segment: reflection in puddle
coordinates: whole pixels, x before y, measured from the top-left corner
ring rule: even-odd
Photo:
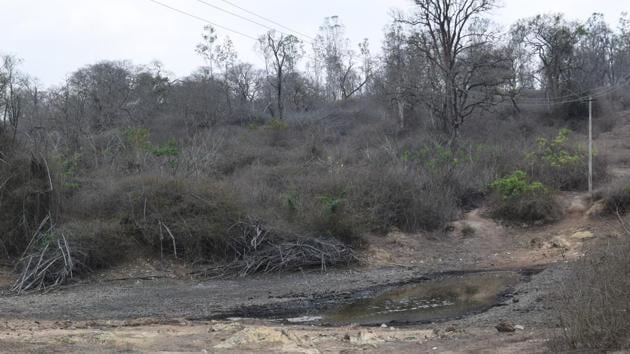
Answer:
[[[321,321],[322,324],[337,325],[355,324],[364,325],[378,325],[384,323],[410,323],[427,322],[457,317],[486,309],[496,304],[499,297],[519,281],[519,274],[512,272],[494,272],[454,276],[439,280],[429,281],[418,284],[409,284],[393,290],[378,294],[374,297],[361,299],[353,303],[336,308],[324,314]]]

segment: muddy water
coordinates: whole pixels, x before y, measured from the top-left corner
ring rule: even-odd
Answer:
[[[345,325],[349,324],[368,325],[379,325],[385,323],[394,323],[398,324],[428,322],[459,317],[468,314],[485,310],[497,304],[500,297],[509,289],[517,284],[520,279],[520,274],[512,272],[495,272],[452,276],[444,279],[428,281],[417,284],[410,284],[372,296],[360,299],[352,303],[340,306],[325,313],[321,316],[320,324],[329,325]]]

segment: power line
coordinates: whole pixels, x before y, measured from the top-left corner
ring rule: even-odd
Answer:
[[[259,40],[254,37],[244,33],[216,23],[201,17],[179,9],[166,4],[156,0],[146,0],[175,12],[195,19],[206,23],[218,28],[225,30],[252,40],[257,41]]]
[[[571,91],[573,93],[548,99],[532,98],[523,97],[519,100],[522,102],[527,102],[538,103],[547,105],[552,104],[558,104],[567,103],[567,100],[570,101],[592,94],[594,95],[598,93],[598,91],[605,91],[610,87],[601,87],[592,91],[586,90],[579,93]]]
[[[273,24],[290,32],[291,32],[308,39],[312,41],[314,38],[312,37],[290,28],[279,23],[273,20],[246,9],[230,1],[226,0],[219,0],[234,7],[240,10],[256,17],[263,20]]]
[[[595,94],[595,92],[599,90],[604,90],[608,87],[601,87],[592,91],[587,89],[582,91],[578,93],[569,89],[571,93],[561,96],[545,99],[544,100],[533,98],[521,98],[521,101],[526,101],[528,100],[534,102],[539,102],[542,104],[548,104],[556,102],[561,103],[567,103],[565,102],[559,102],[567,99],[572,100],[578,97],[582,96],[586,96],[590,94]],[[626,76],[627,77],[622,77],[620,81],[630,81],[630,75]],[[621,85],[617,83],[613,85]]]
[[[594,90],[581,96],[576,97],[572,99],[560,101],[530,100],[529,102],[518,99],[516,101],[518,105],[531,106],[553,106],[571,103],[585,103],[595,99],[603,97],[617,90],[630,83],[630,74],[624,78],[618,83],[609,87],[602,87]],[[512,103],[508,102],[500,102],[495,105],[512,105]],[[477,92],[471,92],[473,97]]]
[[[586,90],[579,94],[572,95],[574,98],[566,100],[566,99],[560,101],[548,100],[538,100],[534,99],[528,101],[527,99],[523,100],[518,100],[520,104],[529,105],[539,105],[544,106],[559,105],[569,103],[587,102],[591,96],[592,99],[599,98],[611,93],[620,88],[624,85],[629,83],[630,79],[630,75],[626,76],[628,77],[623,78],[620,82],[609,87],[603,87],[590,91]],[[567,95],[566,97],[572,97]]]
[[[262,27],[266,28],[270,30],[276,30],[276,29],[272,27],[259,22],[255,21],[243,16],[236,13],[215,5],[202,0],[195,0],[198,2],[209,7],[216,9],[223,12],[244,20]]]

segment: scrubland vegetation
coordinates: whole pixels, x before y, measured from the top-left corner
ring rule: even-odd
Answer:
[[[356,51],[346,42],[341,21],[337,17],[326,19],[309,54],[298,37],[270,31],[259,39],[260,50],[268,60],[266,71],[239,61],[227,36],[221,41],[212,27],[205,28],[198,50],[208,64],[188,77],[172,80],[158,63],[139,67],[127,62],[100,62],[75,71],[63,84],[42,91],[19,67],[16,58],[4,56],[0,73],[0,112],[4,112],[0,134],[0,259],[15,265],[21,277],[13,289],[18,292],[55,286],[79,275],[143,257],[180,259],[206,275],[239,275],[354,264],[368,234],[385,235],[394,228],[411,233],[440,237],[446,225],[470,210],[485,205],[492,216],[510,223],[548,223],[562,215],[553,197],[556,191],[583,191],[587,188],[586,107],[584,96],[595,95],[595,135],[615,128],[615,113],[630,108],[630,95],[616,88],[627,83],[630,59],[630,25],[624,16],[618,29],[613,31],[599,14],[579,23],[554,14],[521,20],[505,33],[498,33],[484,20],[492,1],[461,1],[466,16],[444,34],[460,38],[455,44],[433,32],[437,2],[416,0],[418,14],[400,15],[387,29],[382,55],[371,54],[365,42]],[[616,293],[597,294],[578,292],[599,305],[567,314],[568,337],[576,346],[580,329],[570,323],[592,323],[574,316],[594,316],[625,331],[627,302]],[[595,279],[605,281],[598,272],[628,272],[627,249],[617,249],[612,259],[585,262],[576,284]],[[630,206],[628,182],[615,181],[600,194],[611,211],[625,212]],[[605,158],[595,153],[595,182],[601,185],[608,180]],[[613,311],[606,303],[611,299],[621,302]],[[308,62],[310,70],[300,71],[299,61]]]
[[[630,305],[626,296],[630,290],[630,262],[628,256],[630,249],[630,230],[626,227],[624,239],[619,243],[609,244],[600,249],[593,251],[574,265],[575,269],[564,284],[559,300],[562,304],[559,308],[558,313],[562,330],[562,336],[551,343],[551,349],[555,351],[604,351],[616,348],[628,348],[630,335]]]

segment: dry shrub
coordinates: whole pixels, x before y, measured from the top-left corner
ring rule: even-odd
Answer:
[[[332,237],[344,243],[356,245],[360,243],[360,231],[357,224],[359,213],[352,209],[349,198],[351,183],[344,179],[340,171],[332,172],[313,166],[309,174],[292,173],[275,180],[275,184],[267,184],[273,187],[278,198],[277,208],[280,212],[279,216],[284,219],[286,227],[296,233]]]
[[[83,221],[76,220],[65,224],[59,230],[64,233],[70,246],[71,252],[75,252],[81,256],[74,257],[79,259],[84,268],[85,272],[108,268],[126,261],[132,257],[142,255],[142,251],[138,247],[138,242],[128,235],[124,227],[119,220],[105,221],[107,220]],[[75,275],[80,275],[75,272]]]
[[[49,225],[39,230],[17,264],[20,280],[14,285],[14,291],[48,290],[94,270],[108,267],[136,256],[178,257],[192,263],[211,264],[214,270],[206,273],[233,276],[264,272],[292,271],[315,266],[323,268],[356,262],[352,248],[329,235],[316,233],[304,235],[269,229],[261,223],[247,217],[238,197],[229,188],[217,182],[195,182],[155,176],[139,176],[120,179],[107,189],[92,185],[101,194],[97,199],[94,192],[85,192],[87,185],[71,199],[76,205],[66,211],[66,223],[55,227],[48,217],[42,225]]]
[[[394,165],[381,168],[372,165],[369,170],[365,169],[357,171],[353,171],[354,181],[351,197],[352,208],[357,210],[356,214],[363,216],[362,224],[369,227],[368,231],[388,231],[392,226],[408,232],[439,230],[448,222],[455,218],[458,212],[457,197],[456,193],[457,182],[451,180],[446,172],[439,176],[407,167]]]
[[[595,197],[603,200],[606,206],[608,212],[615,214],[617,213],[624,214],[630,210],[630,177],[627,177],[614,180],[605,187],[596,193]]]
[[[589,254],[574,265],[570,277],[563,282],[564,286],[557,302],[557,309],[562,329],[562,336],[551,342],[551,348],[555,351],[582,351],[587,352],[623,349],[630,349],[630,303],[627,298],[630,291],[630,232],[626,232],[625,237]]]
[[[116,223],[121,224],[121,232],[125,234],[126,242],[134,242],[148,253],[160,256],[176,256],[191,262],[206,262],[223,260],[231,256],[229,241],[231,237],[230,228],[245,216],[238,198],[230,189],[221,183],[205,180],[189,180],[149,175],[143,176],[121,177],[111,180],[95,180],[90,184],[86,184],[67,201],[68,206],[65,211],[65,221],[71,225],[74,221]],[[108,255],[95,255],[95,260]]]
[[[229,189],[217,183],[201,183],[157,177],[132,178],[128,183],[122,183],[120,192],[127,200],[122,221],[135,238],[160,254],[171,254],[191,262],[199,262],[203,263],[228,259],[233,255],[229,241],[234,235],[231,228],[244,217],[242,210],[236,197]]]
[[[527,195],[517,199],[504,199],[500,197],[492,197],[490,202],[492,211],[491,214],[494,218],[515,222],[524,222],[528,223],[543,222],[549,222],[557,220],[559,216],[559,207],[552,197],[543,193]]]
[[[41,159],[29,158],[18,156],[5,156],[0,163],[0,257],[12,258],[21,254],[43,218],[49,213],[53,196],[50,185],[45,161]]]

